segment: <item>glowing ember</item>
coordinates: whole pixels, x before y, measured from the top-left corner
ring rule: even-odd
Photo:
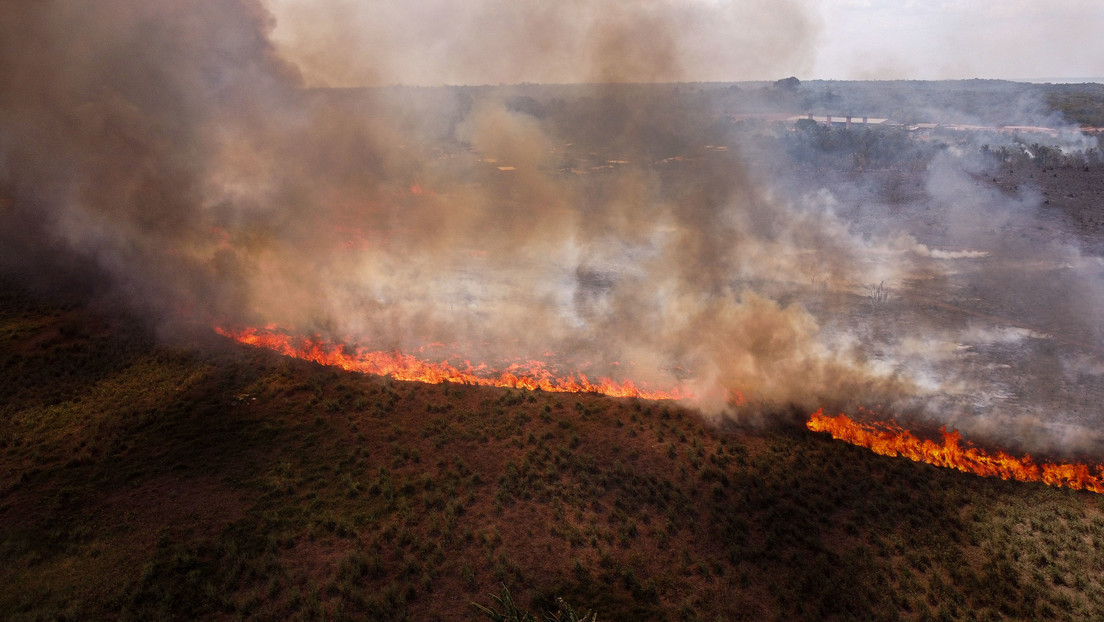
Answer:
[[[366,351],[357,347],[350,352],[343,346],[322,340],[290,336],[270,328],[263,329],[249,328],[239,331],[216,328],[217,332],[241,343],[273,350],[281,354],[351,371],[384,376],[404,381],[415,381],[436,384],[444,382],[556,392],[597,393],[615,397],[635,397],[654,400],[682,399],[688,395],[678,389],[667,391],[652,390],[636,386],[631,380],[617,381],[601,378],[594,382],[581,372],[567,376],[556,377],[540,361],[530,361],[525,364],[513,364],[497,375],[479,375],[487,365],[474,366],[465,360],[463,370],[447,362],[426,362],[409,355],[397,352]]]
[[[960,432],[941,430],[942,442],[919,438],[894,423],[859,423],[842,414],[832,417],[824,415],[821,409],[811,415],[806,425],[812,431],[829,433],[833,438],[870,449],[879,454],[889,456],[901,456],[917,461],[943,467],[948,467],[983,476],[993,476],[1027,482],[1041,482],[1054,486],[1104,493],[1104,466],[1089,466],[1085,464],[1053,463],[1035,463],[1029,455],[1019,458],[1001,451],[991,453],[962,442]]]

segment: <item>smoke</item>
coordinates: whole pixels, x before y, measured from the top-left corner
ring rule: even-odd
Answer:
[[[281,19],[272,36],[310,78],[310,84],[323,86],[480,84],[656,82],[757,79],[808,69],[820,22],[802,0],[721,2],[710,0],[654,0],[626,3],[574,0],[552,3],[535,1],[482,0],[460,3],[437,0],[414,0],[399,5],[351,0],[307,2],[300,0],[271,0],[270,7]]]
[[[261,119],[286,114],[280,103],[295,85],[295,71],[275,58],[264,35],[266,14],[258,4],[205,2],[183,7],[172,3],[98,2],[7,3],[0,19],[0,67],[5,85],[0,94],[1,188],[10,203],[4,214],[4,246],[10,250],[9,261],[30,263],[26,270],[47,263],[83,265],[111,276],[114,292],[135,305],[160,313],[179,305],[232,299],[243,272],[228,264],[211,231],[224,220],[261,207],[238,205],[232,215],[225,208],[229,188],[219,179],[227,174],[213,167],[221,160],[268,148],[274,138],[261,131]],[[250,161],[255,170],[265,164]]]
[[[688,385],[699,408],[710,416],[751,420],[771,412],[868,405],[951,420],[940,408],[972,414],[1001,401],[995,394],[967,403],[982,381],[956,367],[958,344],[989,349],[1036,339],[1050,329],[1023,321],[1022,332],[981,336],[909,311],[904,295],[931,302],[989,276],[959,273],[953,262],[985,262],[1017,243],[1001,232],[1023,230],[1039,197],[986,198],[971,168],[951,153],[933,165],[926,187],[941,235],[884,218],[875,226],[843,216],[842,195],[821,191],[797,196],[764,179],[740,154],[717,147],[714,102],[691,85],[635,85],[773,71],[802,59],[816,25],[793,3],[650,2],[615,8],[585,3],[466,3],[414,2],[398,7],[335,1],[324,12],[278,1],[279,24],[259,1],[79,1],[13,3],[0,18],[0,249],[3,269],[29,283],[66,288],[75,283],[143,314],[167,332],[182,324],[275,325],[384,350],[416,351],[435,342],[492,367],[534,357],[593,376],[629,377],[657,388]],[[493,82],[501,80],[588,83],[576,86],[316,89],[307,84]],[[1094,279],[1073,277],[1082,296],[1045,313],[1101,337],[1080,310],[1103,299]],[[1064,377],[1102,376],[1082,359],[1062,360]],[[939,284],[918,293],[907,286],[919,278]],[[1026,292],[1036,281],[1007,275]],[[1080,261],[1076,252],[1062,247],[1063,262]]]
[[[982,439],[1020,450],[1055,455],[1100,456],[1104,442],[1099,432],[1099,398],[1102,387],[1098,364],[1104,354],[1104,335],[1097,310],[1104,301],[1104,277],[1100,258],[1087,254],[1073,225],[1062,212],[1046,209],[1039,185],[1025,182],[1002,192],[989,182],[998,173],[979,148],[970,145],[946,147],[931,160],[922,176],[923,190],[915,200],[857,210],[865,221],[872,210],[891,215],[869,229],[883,232],[894,250],[903,254],[877,292],[872,291],[866,312],[826,316],[824,331],[852,335],[863,356],[910,380],[919,399],[895,406],[906,419],[957,428],[969,439]],[[1047,169],[1033,165],[1022,174],[1025,181]],[[1063,171],[1082,171],[1080,165]],[[862,192],[844,187],[854,196]]]

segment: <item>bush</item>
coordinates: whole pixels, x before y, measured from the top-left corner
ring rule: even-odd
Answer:
[[[503,611],[473,603],[471,604],[486,617],[496,622],[537,622],[536,618],[531,614],[518,608],[508,589],[504,586],[500,595],[492,595],[492,599],[496,601]],[[597,622],[597,612],[588,612],[581,616],[568,604],[562,598],[556,597],[556,603],[559,610],[555,613],[545,613],[545,622]]]

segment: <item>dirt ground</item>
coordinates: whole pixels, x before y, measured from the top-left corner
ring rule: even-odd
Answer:
[[[1025,188],[1037,189],[1041,194],[1043,211],[1058,213],[1068,222],[1086,250],[1098,255],[1104,253],[1104,165],[1097,164],[1092,166],[1065,166],[1040,169],[1034,166],[1000,167],[991,177],[991,183],[1003,192],[1016,193]]]

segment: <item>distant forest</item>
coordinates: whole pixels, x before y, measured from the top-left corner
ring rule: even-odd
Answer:
[[[728,85],[729,93],[722,100],[731,112],[761,112],[771,110],[821,115],[832,114],[848,114],[887,118],[900,123],[970,123],[986,125],[1031,125],[1049,121],[1081,126],[1104,127],[1104,84],[1040,84],[995,80],[918,81],[802,81],[791,77],[768,84],[758,83]]]
[[[658,104],[676,102],[688,112],[696,106],[701,111],[725,114],[778,114],[850,115],[886,118],[898,123],[952,123],[990,125],[1066,124],[1085,127],[1104,127],[1104,83],[1043,84],[981,79],[937,81],[852,81],[802,80],[790,77],[772,82],[694,83],[648,85],[536,85],[528,84],[491,87],[455,87],[463,96],[478,97],[497,91],[504,92],[518,109],[538,117],[558,116],[579,103],[621,100],[636,107],[653,108]]]
[[[1039,126],[1069,130],[1104,127],[1104,84],[1040,84],[995,80],[916,81],[804,81],[791,77],[774,81],[727,83],[454,86],[442,88],[393,86],[380,88],[319,90],[318,95],[373,114],[383,114],[405,126],[404,135],[421,137],[427,149],[454,152],[468,148],[459,129],[479,101],[500,100],[513,112],[537,120],[546,136],[562,147],[564,170],[572,167],[570,160],[591,154],[598,159],[624,157],[639,163],[698,157],[704,146],[720,146],[759,160],[781,147],[795,165],[852,169],[922,170],[935,152],[951,144],[967,143],[1002,162],[1027,158],[1038,166],[1100,162],[1102,134],[1070,146],[1039,133],[1017,136],[980,131],[960,135],[941,131],[921,141],[905,127],[921,123],[1002,126]],[[828,127],[790,118],[807,115],[889,119],[883,127]]]

